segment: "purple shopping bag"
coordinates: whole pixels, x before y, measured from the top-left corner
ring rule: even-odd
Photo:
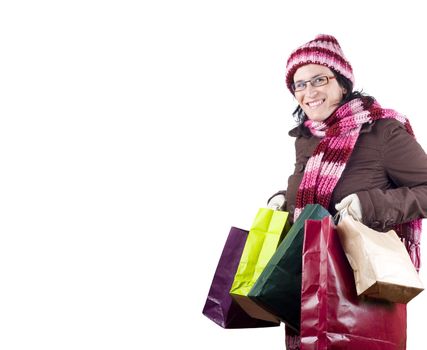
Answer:
[[[235,276],[248,234],[248,231],[240,229],[232,226],[222,252],[203,310],[203,314],[214,322],[224,328],[253,328],[279,326],[279,323],[265,321],[252,318],[231,298],[229,292]]]

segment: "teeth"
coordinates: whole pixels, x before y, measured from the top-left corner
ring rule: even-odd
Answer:
[[[317,107],[319,105],[323,103],[323,101],[321,100],[317,100],[319,101],[310,102],[308,103],[309,107],[314,108],[312,107]]]

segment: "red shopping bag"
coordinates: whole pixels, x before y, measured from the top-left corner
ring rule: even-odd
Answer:
[[[306,220],[302,262],[301,327],[301,350],[335,350],[339,349],[352,350],[396,350],[406,349],[406,305],[361,298],[357,296],[353,272],[344,253],[331,217],[326,217],[321,220]]]

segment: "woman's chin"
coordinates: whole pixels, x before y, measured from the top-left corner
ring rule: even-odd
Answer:
[[[320,112],[322,111],[316,112],[310,111],[307,113],[306,111],[307,118],[313,121],[320,122],[321,122],[329,118],[329,117],[332,113],[328,111],[326,112]]]

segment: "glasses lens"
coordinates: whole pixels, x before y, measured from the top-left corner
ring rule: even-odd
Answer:
[[[328,82],[328,77],[326,76],[320,76],[312,79],[311,82],[312,86],[318,87],[321,86],[326,85]]]
[[[297,82],[293,84],[294,90],[295,91],[300,91],[304,90],[306,86],[306,82],[300,81]]]

